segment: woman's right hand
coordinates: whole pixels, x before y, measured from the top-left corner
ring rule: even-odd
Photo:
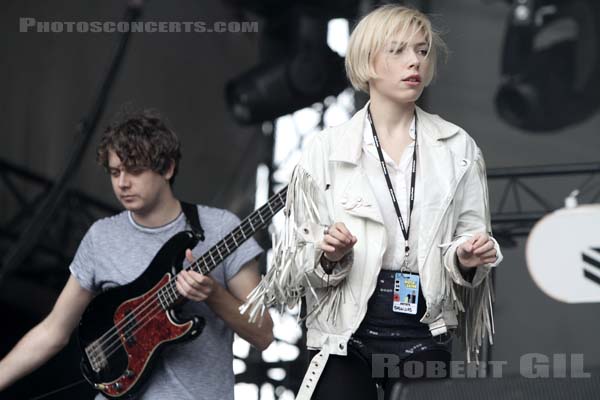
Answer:
[[[357,243],[357,238],[350,233],[344,223],[336,222],[328,228],[321,243],[321,248],[324,252],[323,256],[328,260],[335,262],[343,258],[353,247]]]

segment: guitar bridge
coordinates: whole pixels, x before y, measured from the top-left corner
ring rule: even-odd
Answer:
[[[85,352],[90,365],[93,371],[97,373],[99,372],[108,365],[107,355],[102,347],[98,342],[99,341],[94,341],[89,345],[85,348]]]

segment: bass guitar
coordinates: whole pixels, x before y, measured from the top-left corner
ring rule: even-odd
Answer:
[[[86,380],[105,395],[111,398],[130,397],[141,387],[149,375],[153,363],[163,348],[170,344],[192,339],[201,334],[205,323],[203,318],[196,316],[186,319],[181,318],[177,311],[186,300],[176,289],[176,275],[181,271],[186,249],[195,247],[199,239],[192,231],[182,231],[171,238],[163,245],[143,274],[130,283],[101,293],[92,300],[82,315],[78,329],[79,342],[82,353],[81,369]],[[258,230],[266,226],[275,214],[285,206],[286,188],[270,198],[268,202],[245,218],[238,226],[187,268],[203,274],[209,273]]]

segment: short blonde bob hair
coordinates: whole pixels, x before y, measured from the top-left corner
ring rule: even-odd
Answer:
[[[419,32],[423,34],[429,46],[428,56],[432,60],[430,70],[424,81],[428,85],[434,77],[436,69],[436,63],[440,54],[447,55],[447,47],[436,31],[432,27],[431,22],[427,16],[418,10],[404,6],[388,4],[377,8],[362,18],[356,26],[350,37],[345,62],[346,74],[353,87],[358,90],[369,93],[369,80],[377,76],[373,67],[374,55],[384,47],[396,34],[409,41],[412,36]]]

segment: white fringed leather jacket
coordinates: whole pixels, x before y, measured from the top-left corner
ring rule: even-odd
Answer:
[[[366,314],[368,301],[374,290],[387,243],[383,221],[367,177],[359,162],[362,155],[363,130],[366,113],[366,105],[347,122],[319,133],[305,149],[288,188],[285,231],[276,245],[273,266],[250,302],[260,297],[264,304],[289,304],[296,300],[299,292],[305,294],[307,305],[307,347],[321,350],[312,360],[297,399],[309,399],[330,354],[346,355],[348,341]],[[503,260],[498,244],[494,239],[498,257],[494,264],[478,266],[472,280],[466,281],[457,266],[456,252],[458,245],[477,232],[491,233],[485,165],[481,152],[471,137],[458,126],[417,108],[418,139],[417,146],[419,182],[417,194],[422,208],[419,228],[417,261],[423,293],[427,303],[427,310],[421,322],[428,324],[431,334],[436,336],[458,327],[458,333],[465,341],[468,359],[476,355],[487,332],[489,339],[493,335],[492,296],[489,271]],[[323,252],[317,248],[323,234],[323,226],[342,221],[358,240],[351,254],[328,276],[317,262]]]

